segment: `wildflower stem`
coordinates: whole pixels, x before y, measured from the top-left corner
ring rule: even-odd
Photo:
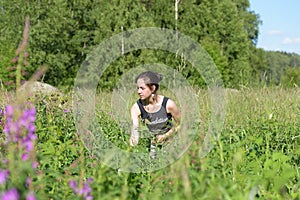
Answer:
[[[24,64],[24,53],[27,47],[28,43],[29,35],[29,31],[30,21],[28,16],[27,15],[25,22],[25,26],[24,28],[22,41],[19,47],[16,51],[16,55],[19,56],[18,62],[16,70],[16,91],[18,91],[20,87],[21,84],[22,72],[21,72],[23,64]]]
[[[23,54],[21,51],[20,55],[16,69],[16,90],[18,91],[20,87],[22,75],[21,72],[22,67],[23,59],[24,58],[22,54]]]
[[[80,170],[81,168],[80,177],[80,182],[79,184],[81,184],[78,186],[83,187],[83,183],[85,174],[85,165],[84,167],[85,163],[84,150],[84,146],[81,142],[80,145],[80,152],[81,150],[80,159]]]
[[[8,168],[10,172],[14,172],[15,173],[10,173],[11,182],[14,183],[16,182],[16,177],[15,175],[19,173],[16,173],[15,164],[15,149],[17,148],[16,144],[9,144],[8,147],[8,156],[7,154],[8,162],[7,160],[8,164]]]

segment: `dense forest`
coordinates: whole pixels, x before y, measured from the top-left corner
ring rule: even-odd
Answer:
[[[258,14],[251,10],[249,0],[175,0],[171,1],[161,0],[77,0],[71,1],[53,0],[11,1],[5,0],[0,2],[0,79],[3,87],[10,88],[14,87],[15,73],[17,63],[22,64],[22,79],[26,80],[37,70],[42,66],[47,66],[48,69],[42,80],[58,87],[71,88],[77,72],[89,53],[102,42],[114,35],[124,31],[142,27],[154,27],[175,30],[192,38],[200,44],[202,48],[206,50],[214,61],[220,72],[226,87],[237,88],[244,86],[249,87],[272,86],[296,87],[300,85],[300,55],[292,53],[267,51],[256,47],[259,34],[259,26],[262,22]],[[101,80],[100,87],[110,89],[114,86],[119,77],[127,71],[143,63],[163,63],[179,71],[194,85],[202,87],[206,84],[190,63],[185,63],[175,55],[161,51],[147,50],[143,49],[127,53],[113,63],[111,67],[106,70]],[[20,53],[15,51],[21,42],[26,15],[30,17],[30,34],[26,51]]]

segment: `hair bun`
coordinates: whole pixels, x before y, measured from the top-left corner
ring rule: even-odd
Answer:
[[[163,75],[159,73],[156,73],[157,79],[158,77],[158,82],[159,82],[163,79]]]
[[[151,84],[157,84],[163,79],[163,75],[159,73],[156,73],[151,71],[147,71],[142,73],[136,78],[136,83],[138,79],[142,79],[146,82],[144,83]]]

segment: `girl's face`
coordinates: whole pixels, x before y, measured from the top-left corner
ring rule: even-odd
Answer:
[[[140,79],[138,79],[137,82],[137,89],[138,95],[139,95],[141,100],[144,100],[150,98],[152,93],[153,92],[149,86],[145,84],[144,80]]]

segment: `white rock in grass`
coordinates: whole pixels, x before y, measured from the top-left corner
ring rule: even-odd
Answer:
[[[27,81],[20,87],[20,91],[22,92],[26,92],[28,95],[39,94],[47,95],[54,94],[58,94],[60,93],[58,89],[55,87],[49,84],[40,82],[38,81],[31,82]]]
[[[226,92],[233,93],[239,93],[240,91],[236,89],[232,88],[226,88]]]

